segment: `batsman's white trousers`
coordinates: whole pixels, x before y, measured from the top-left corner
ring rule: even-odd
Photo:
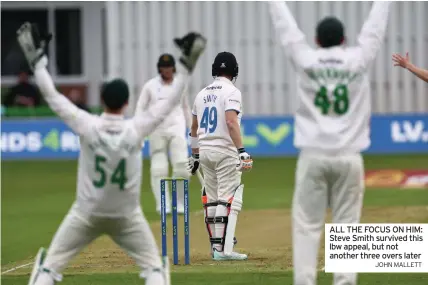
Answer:
[[[332,211],[332,223],[359,223],[364,193],[364,169],[362,156],[358,153],[329,155],[310,151],[302,151],[297,162],[295,189],[292,205],[293,264],[294,268],[294,285],[316,285],[316,269],[320,238],[324,228],[326,211],[329,206]],[[355,285],[357,281],[357,273],[336,273],[334,277],[334,285]]]
[[[236,189],[241,183],[241,177],[242,173],[236,170],[236,166],[238,162],[238,157],[233,157],[229,155],[210,150],[200,150],[200,160],[204,177],[205,190],[207,195],[207,203],[219,201],[228,202],[230,198],[232,198]]]
[[[156,242],[148,223],[143,214],[141,208],[136,209],[136,211],[128,216],[117,218],[99,217],[81,213],[73,207],[72,207],[61,224],[54,237],[48,250],[46,258],[43,266],[59,273],[63,271],[71,260],[89,244],[97,238],[104,234],[109,235],[113,241],[126,251],[143,271],[152,268],[162,268],[162,263]]]
[[[186,169],[186,165],[188,160],[188,149],[187,140],[184,131],[181,133],[156,133],[151,136],[149,140],[150,144],[151,168],[151,183],[152,189],[156,202],[156,208],[159,212],[161,207],[160,180],[164,177],[169,177],[168,152],[169,152],[171,164],[173,169],[172,177],[182,177],[188,179],[190,175]],[[184,206],[184,197],[183,186],[177,188],[178,194],[178,206]],[[168,207],[168,211],[170,208],[170,199],[169,190],[166,193],[166,204]],[[167,184],[165,188],[169,189]]]

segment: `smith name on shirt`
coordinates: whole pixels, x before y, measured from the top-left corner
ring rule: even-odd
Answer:
[[[210,102],[215,103],[216,101],[218,96],[213,94],[209,94],[209,95],[204,96],[203,101],[204,99],[204,104],[208,103],[212,103]]]

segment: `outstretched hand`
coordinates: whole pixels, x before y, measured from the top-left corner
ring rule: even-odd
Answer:
[[[407,68],[408,67],[410,63],[409,56],[408,52],[407,52],[405,57],[404,57],[399,54],[393,54],[392,59],[394,63],[394,66],[399,66],[403,68]]]

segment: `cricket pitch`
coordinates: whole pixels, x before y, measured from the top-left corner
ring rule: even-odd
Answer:
[[[210,257],[210,248],[202,212],[191,213],[190,222],[191,266],[182,265],[172,266],[172,270],[186,272],[194,270],[198,271],[203,267],[203,271],[208,271],[212,268],[224,267],[225,271],[256,271],[271,272],[291,270],[292,262],[291,230],[290,210],[273,210],[243,211],[239,217],[236,236],[238,240],[237,251],[248,254],[248,260],[243,262],[213,262]],[[127,256],[122,250],[107,237],[101,237],[89,246],[75,258],[64,274],[81,274],[111,272],[138,272],[138,269],[132,259]],[[387,223],[428,222],[428,208],[420,206],[416,207],[367,207],[363,209],[362,222]],[[183,263],[184,246],[183,217],[179,216],[179,244],[180,262]],[[152,223],[152,229],[159,245],[161,235],[160,222]],[[15,266],[31,262],[33,257],[3,266],[3,272]],[[170,217],[168,227],[168,251],[172,257],[172,236]],[[324,261],[324,242],[322,237],[319,259],[319,267],[322,268]],[[8,273],[15,275],[29,274],[31,266]],[[330,220],[329,214],[326,221]]]

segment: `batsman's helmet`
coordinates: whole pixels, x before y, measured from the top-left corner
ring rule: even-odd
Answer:
[[[174,67],[174,73],[175,71],[175,61],[174,57],[170,54],[165,53],[160,56],[157,63],[158,72],[160,73],[160,68],[163,67]]]
[[[215,57],[214,62],[212,65],[212,76],[215,77],[223,75],[231,76],[232,78],[236,78],[238,75],[238,64],[236,58],[232,53],[228,52],[221,52]]]
[[[321,47],[326,48],[343,44],[344,36],[344,29],[343,25],[341,21],[334,17],[326,17],[318,23],[316,30],[317,41]]]
[[[105,84],[102,89],[101,97],[106,107],[112,110],[118,110],[122,108],[128,102],[129,96],[129,91],[128,84],[122,79],[118,78],[111,81]]]

